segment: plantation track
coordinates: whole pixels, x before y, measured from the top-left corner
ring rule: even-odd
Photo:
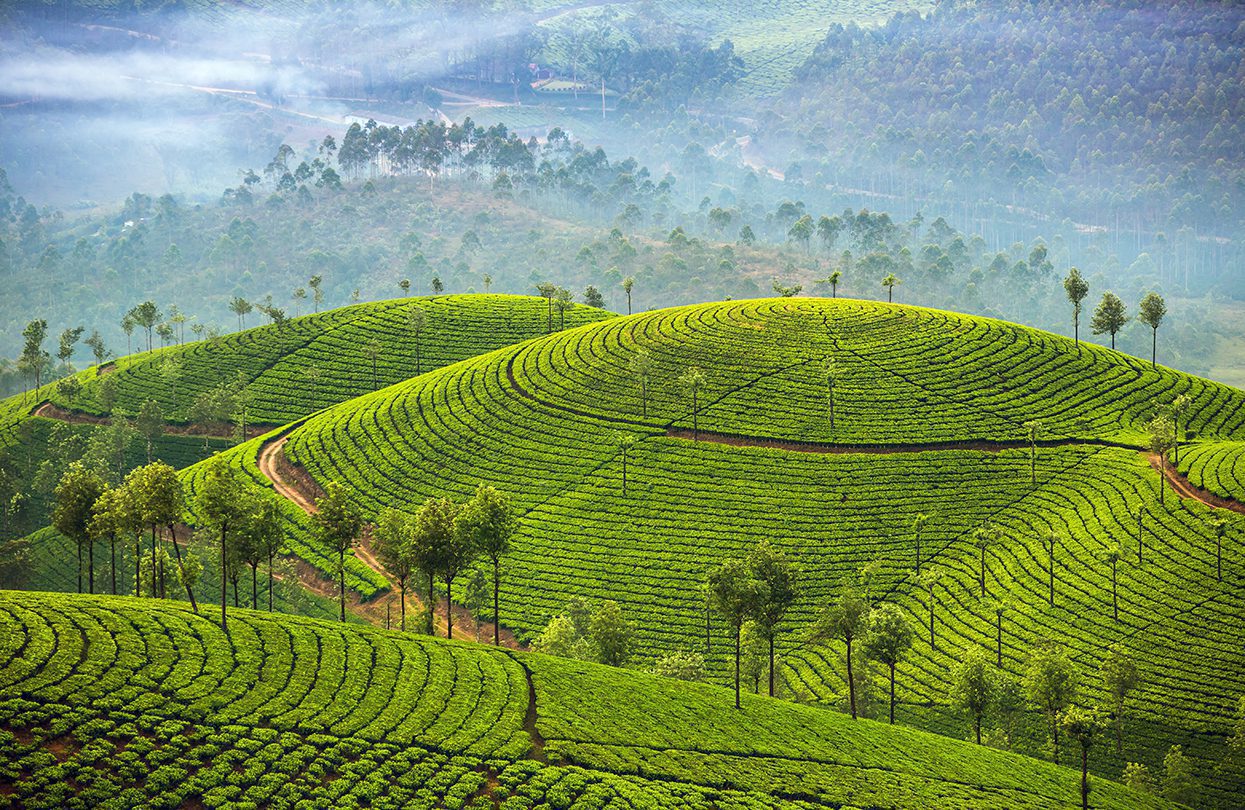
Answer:
[[[257,459],[257,467],[279,495],[291,502],[309,516],[319,511],[314,500],[322,493],[314,480],[306,472],[289,461],[283,449],[291,431],[298,428],[299,422],[285,427],[281,432],[267,439],[261,444]],[[364,536],[352,551],[353,555],[389,584],[389,589],[374,599],[364,600],[352,591],[347,600],[354,613],[366,617],[371,623],[383,626],[387,622],[398,622],[400,590],[387,574],[371,548],[371,528],[365,526]],[[493,637],[493,623],[479,622],[465,607],[453,605],[455,624],[461,636],[483,642]],[[309,565],[298,565],[300,579],[310,590],[328,598],[337,598],[337,582]],[[508,627],[499,629],[499,639],[503,647],[516,650],[522,647]],[[408,625],[412,624],[412,605],[416,616],[425,608],[422,598],[408,590]],[[438,615],[438,625],[444,632],[446,625],[443,610]]]
[[[112,424],[112,418],[68,409],[49,401],[44,401],[33,409],[29,415],[74,424],[105,426]],[[236,435],[236,431],[230,426],[222,426],[214,429],[210,427],[204,430],[204,426],[176,424],[164,424],[163,433],[191,438],[230,438]],[[280,425],[262,424],[247,424],[246,439],[255,438],[276,429]]]

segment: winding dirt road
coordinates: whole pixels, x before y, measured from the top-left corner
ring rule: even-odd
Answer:
[[[318,485],[306,471],[293,464],[284,453],[284,446],[296,424],[266,442],[260,449],[257,459],[260,472],[270,481],[276,492],[292,502],[309,515],[318,512],[314,501],[321,493]],[[396,627],[400,617],[399,590],[397,584],[390,578],[377,558],[371,544],[371,527],[367,526],[354,551],[355,556],[389,583],[389,591],[370,601],[363,601],[356,592],[347,594],[348,609],[382,627],[388,615],[391,627]],[[493,624],[479,621],[464,607],[454,604],[453,612],[456,637],[487,643],[493,639]],[[338,584],[304,562],[298,566],[300,579],[306,587],[324,597],[336,599],[338,595]],[[408,590],[407,599],[408,628],[412,626],[424,608],[422,599]],[[499,635],[502,646],[512,649],[522,648],[509,629],[502,627]],[[436,628],[442,636],[446,631],[446,616],[442,605],[436,616]]]

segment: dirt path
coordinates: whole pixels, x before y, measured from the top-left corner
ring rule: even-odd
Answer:
[[[63,408],[49,401],[44,401],[31,411],[31,416],[46,418],[73,424],[85,424],[103,426],[112,424],[112,417],[95,415]],[[166,423],[163,430],[165,435],[176,435],[191,438],[231,438],[234,434],[233,426],[225,426],[204,430],[198,426]],[[246,433],[248,439],[257,437],[276,429],[277,425],[257,424],[248,424]]]
[[[1222,497],[1194,485],[1190,481],[1156,453],[1142,451],[1142,455],[1146,457],[1152,467],[1163,476],[1174,491],[1181,497],[1197,501],[1209,507],[1228,510],[1241,514],[1245,514],[1245,505],[1237,501]]]
[[[768,447],[794,452],[825,454],[862,454],[877,455],[900,454],[953,450],[967,450],[979,452],[999,453],[1011,450],[1027,450],[1031,444],[1026,441],[987,441],[983,440],[882,444],[847,444],[812,442],[720,433],[700,430],[697,441],[743,447]],[[1100,440],[1071,439],[1037,441],[1038,448],[1045,448],[1075,445],[1106,446],[1121,446]],[[689,440],[693,440],[693,430],[685,428],[671,427],[665,432],[668,437]]]
[[[265,442],[258,454],[258,467],[277,492],[308,514],[316,514],[315,499],[323,494],[317,482],[303,469],[290,461],[283,450],[292,426],[287,431]],[[347,604],[350,611],[382,627],[388,619],[391,628],[398,628],[401,614],[400,595],[397,583],[391,580],[376,557],[372,546],[370,525],[354,549],[354,555],[389,583],[389,590],[375,599],[363,601],[357,593],[347,593]],[[470,611],[459,605],[452,605],[456,637],[490,644],[493,637],[493,623],[478,622]],[[297,568],[300,580],[308,589],[326,598],[337,599],[339,595],[338,584],[304,561],[300,561]],[[423,600],[413,592],[408,582],[407,603],[407,628],[412,630],[424,608]],[[499,634],[501,645],[511,649],[520,649],[521,645],[509,629],[502,627]],[[434,630],[445,636],[447,625],[444,605],[438,605]]]

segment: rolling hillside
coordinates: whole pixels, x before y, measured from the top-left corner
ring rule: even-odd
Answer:
[[[550,322],[549,304],[542,298],[506,295],[450,295],[366,303],[292,319],[283,328],[269,324],[211,339],[123,357],[102,367],[79,372],[82,391],[70,400],[55,385],[45,386],[40,396],[12,397],[0,404],[0,445],[25,481],[34,477],[45,458],[57,456],[51,444],[59,423],[83,440],[116,414],[132,419],[148,398],[156,400],[170,423],[166,434],[154,443],[153,456],[181,469],[230,446],[231,422],[195,423],[190,419],[195,398],[224,384],[235,384],[246,393],[248,434],[252,436],[358,394],[547,332]],[[38,529],[30,538],[31,560],[20,586],[53,590],[74,589],[73,547],[50,529]],[[336,570],[310,546],[308,522],[297,508],[282,502],[290,520],[287,543],[293,553],[325,572]],[[385,581],[363,564],[352,565],[357,574],[354,589],[368,597],[385,588]],[[32,529],[46,522],[47,493],[34,492],[25,525]],[[565,314],[568,326],[613,316],[604,310],[579,305]],[[126,455],[126,468],[146,462],[143,442],[135,440]],[[254,472],[257,443],[249,443],[238,450]],[[417,306],[425,322],[416,337],[409,315]],[[303,601],[300,609],[320,614],[314,599]],[[112,407],[105,406],[104,386],[111,388]]]
[[[1194,756],[1209,804],[1224,803],[1234,788],[1216,770],[1237,698],[1245,689],[1242,517],[1167,493],[1160,504],[1160,478],[1142,449],[1152,408],[1186,392],[1193,400],[1185,421],[1197,444],[1245,439],[1245,394],[1103,349],[997,321],[916,308],[851,301],[791,299],[682,307],[583,327],[478,357],[316,414],[290,432],[284,452],[319,482],[341,481],[371,516],[392,504],[411,510],[431,496],[464,497],[482,481],[509,493],[524,517],[505,575],[501,610],[520,638],[534,634],[573,597],[618,600],[637,626],[642,659],[706,644],[702,580],[708,567],[767,537],[800,565],[803,590],[780,639],[786,695],[838,706],[845,696],[841,646],[808,644],[806,628],[843,583],[876,561],[871,592],[901,606],[921,628],[927,624],[928,592],[917,585],[914,517],[933,516],[923,538],[924,560],[944,573],[933,594],[934,638],[924,634],[898,672],[901,719],[962,737],[967,725],[947,707],[949,667],[973,644],[997,651],[1005,671],[1019,674],[1032,647],[1046,637],[1067,647],[1081,673],[1083,700],[1104,699],[1096,671],[1108,646],[1122,641],[1137,660],[1142,676],[1122,754],[1103,749],[1095,767],[1115,778],[1129,759],[1158,769],[1167,746],[1179,742]],[[712,619],[709,659],[725,676],[728,635],[717,618]],[[1113,616],[1111,570],[1101,555],[1118,546],[1124,551],[1116,580],[1120,615]],[[1218,578],[1213,518],[1228,520],[1221,582]],[[835,426],[829,427],[825,362],[836,362]],[[678,380],[691,365],[704,370],[693,418],[691,392]],[[974,533],[985,525],[997,531],[982,572]],[[631,362],[641,347],[648,355],[647,401]],[[1032,472],[1025,421],[1044,424]],[[1031,754],[1046,752],[1038,721],[1019,745]],[[1053,598],[1049,594],[1048,532],[1055,532]],[[629,487],[622,489],[623,445],[629,445]],[[1006,600],[1001,634],[994,605]]]
[[[462,808],[667,808],[1069,808],[1079,806],[1079,776],[1074,770],[937,736],[763,698],[751,698],[736,712],[729,691],[555,658],[304,619],[236,611],[228,632],[182,605],[123,598],[0,593],[0,806],[296,806]],[[1104,780],[1092,781],[1095,808],[1158,808],[1170,805]]]

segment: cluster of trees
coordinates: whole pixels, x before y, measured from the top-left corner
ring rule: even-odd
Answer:
[[[275,562],[283,541],[283,520],[274,499],[254,489],[239,487],[223,457],[217,456],[208,464],[202,487],[195,493],[195,507],[207,520],[205,531],[191,537],[186,529],[188,505],[182,482],[173,468],[160,461],[132,469],[119,484],[111,484],[106,477],[81,460],[69,464],[56,487],[52,523],[57,530],[77,545],[77,591],[96,594],[96,549],[103,543],[108,553],[108,592],[167,599],[182,591],[197,613],[196,591],[205,567],[200,553],[215,543],[219,556],[221,622],[226,627],[227,585],[232,583],[234,607],[240,606],[238,581],[248,568],[251,576],[250,607],[260,608],[259,569],[267,566],[267,609],[272,611]]]
[[[709,612],[711,608],[725,619],[733,634],[735,707],[740,708],[741,663],[744,627],[751,621],[757,633],[764,638],[768,648],[768,689],[770,697],[775,694],[775,652],[779,628],[787,613],[799,595],[797,571],[784,554],[764,540],[744,558],[730,558],[710,570],[705,581],[706,613],[706,645],[709,645]]]
[[[460,503],[448,498],[430,498],[412,516],[394,509],[386,509],[378,517],[373,533],[376,554],[388,574],[398,583],[400,596],[400,628],[406,629],[407,588],[414,578],[420,577],[426,582],[425,633],[434,634],[436,580],[440,578],[445,585],[447,637],[453,638],[453,584],[460,576],[468,573],[477,561],[484,561],[491,567],[494,644],[500,644],[500,618],[499,601],[502,559],[509,550],[516,520],[506,497],[490,486],[480,485],[469,500]],[[325,497],[317,499],[317,511],[313,516],[325,541],[338,552],[341,563],[341,617],[344,622],[344,553],[356,542],[363,520],[336,482],[329,482]]]
[[[596,662],[618,667],[625,666],[630,659],[633,647],[634,627],[626,620],[618,603],[607,599],[594,608],[586,599],[573,598],[563,612],[553,617],[544,629],[532,642],[532,649],[543,653]]]
[[[1091,329],[1095,335],[1110,334],[1111,348],[1115,349],[1115,336],[1129,320],[1125,304],[1114,292],[1106,291],[1093,315]],[[1149,291],[1140,299],[1137,319],[1151,329],[1152,367],[1156,367],[1157,349],[1157,332],[1167,312],[1165,299],[1156,292]],[[1089,291],[1089,285],[1076,267],[1071,267],[1063,283],[1066,296],[1073,306],[1074,337],[1079,346],[1079,323],[1083,302]]]
[[[889,189],[945,196],[948,183],[966,197],[998,198],[1090,222],[1113,216],[1106,223],[1144,245],[1184,226],[1220,232],[1240,229],[1242,204],[1237,146],[1245,137],[1238,109],[1245,96],[1240,79],[1243,17],[1238,7],[1166,4],[1160,8],[1080,0],[985,6],[967,2],[942,3],[929,14],[901,13],[879,28],[834,25],[798,73],[798,82],[779,105],[795,114],[794,120],[768,136],[786,140],[793,149],[834,163],[855,178],[874,170],[893,180]]]

